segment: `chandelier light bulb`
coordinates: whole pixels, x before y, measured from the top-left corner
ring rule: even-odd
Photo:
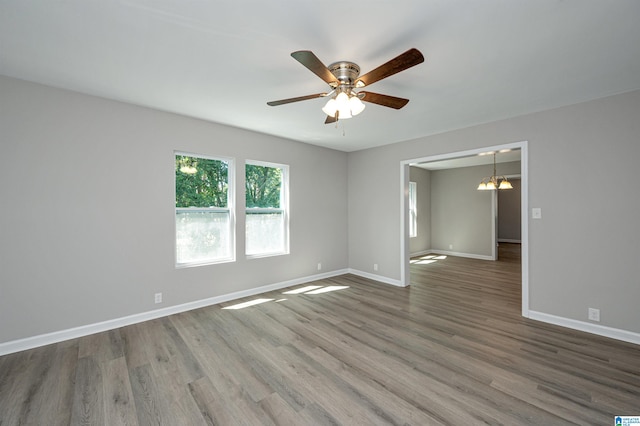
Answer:
[[[499,189],[503,190],[506,189],[513,189],[513,187],[509,181],[505,178],[506,179],[502,180],[499,186]]]

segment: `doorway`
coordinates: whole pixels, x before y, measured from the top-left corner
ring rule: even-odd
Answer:
[[[452,161],[467,158],[472,158],[488,152],[495,152],[511,150],[520,150],[520,177],[521,189],[520,206],[521,214],[520,218],[521,258],[522,273],[521,282],[522,305],[521,312],[524,317],[529,317],[528,258],[528,175],[527,162],[528,154],[526,141],[514,143],[486,147],[470,150],[410,159],[401,162],[401,270],[401,285],[407,286],[411,283],[410,270],[409,229],[409,180],[410,166],[415,164],[442,161]],[[483,178],[479,175],[478,179]]]

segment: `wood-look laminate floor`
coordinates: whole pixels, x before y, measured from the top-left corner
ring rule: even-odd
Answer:
[[[40,348],[0,357],[0,425],[240,425],[396,424],[613,425],[614,415],[640,415],[640,347],[525,319],[520,316],[520,264],[518,250],[509,247],[496,262],[451,257],[414,259],[411,288],[398,288],[350,275],[319,281],[312,285],[347,287],[319,294],[283,294],[283,290],[259,296],[273,301],[235,310],[214,306]]]

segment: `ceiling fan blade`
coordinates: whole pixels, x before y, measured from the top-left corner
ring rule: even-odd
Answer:
[[[273,106],[277,106],[289,103],[307,100],[326,96],[328,94],[324,93],[319,93],[317,94],[309,95],[298,97],[279,100],[267,102],[268,105]]]
[[[367,102],[373,103],[384,106],[396,109],[400,109],[406,105],[409,101],[409,99],[402,98],[386,95],[370,92],[362,91],[358,93],[363,96],[361,100]]]
[[[356,87],[363,87],[371,84],[385,78],[424,62],[424,58],[422,54],[419,50],[412,48],[400,55],[360,77],[356,81]]]
[[[317,57],[312,51],[296,51],[290,54],[295,59],[327,83],[333,87],[337,87],[338,82],[335,76],[331,72]]]
[[[335,116],[331,116],[327,115],[325,122],[325,124],[329,124],[334,123],[338,121],[337,119],[337,115]]]

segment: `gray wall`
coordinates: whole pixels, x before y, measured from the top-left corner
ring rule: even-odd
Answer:
[[[517,178],[513,179],[509,179],[514,189],[498,192],[498,241],[517,242],[521,242],[521,180]]]
[[[317,263],[322,262],[323,272],[347,268],[347,154],[184,117],[38,85],[0,76],[0,126],[1,132],[0,179],[0,343],[89,324],[317,274]],[[238,188],[244,188],[243,161],[247,159],[284,163],[290,165],[291,255],[248,260],[244,259],[244,199],[241,191],[237,199],[237,262],[181,269],[174,268],[174,150],[236,158]],[[155,306],[153,295],[162,291],[165,303]]]
[[[477,185],[481,179],[492,174],[492,166],[479,166],[432,171],[432,249],[485,256],[492,256],[492,211],[491,206],[492,194],[488,191],[477,191]]]
[[[349,263],[351,268],[373,273],[372,264],[379,263],[379,274],[393,280],[401,280],[400,241],[400,161],[528,140],[529,206],[542,208],[542,219],[529,221],[529,298],[531,310],[565,318],[586,321],[588,306],[601,309],[601,325],[640,333],[640,312],[636,306],[640,296],[640,264],[637,260],[640,249],[640,201],[629,184],[640,181],[640,169],[637,165],[640,155],[640,90],[597,100],[449,132],[406,142],[350,153],[348,158],[349,210]],[[553,185],[559,178],[563,185]],[[371,209],[373,199],[377,208]]]
[[[417,167],[410,167],[410,181],[416,182],[417,190],[417,236],[410,239],[410,253],[421,253],[431,249],[431,171]]]
[[[493,165],[477,166],[431,171],[431,209],[432,249],[471,255],[491,257],[493,253],[493,238],[492,191],[478,191],[477,186],[483,178],[493,174]],[[497,169],[500,174],[520,173],[520,162],[515,162],[501,163]]]
[[[347,154],[157,111],[0,77],[0,224],[0,343],[154,310],[153,293],[164,292],[163,308],[316,274],[318,261],[326,272],[346,268],[373,273],[373,263],[380,265],[375,274],[394,280],[400,279],[400,161],[520,141],[529,140],[529,206],[542,208],[542,220],[529,220],[529,297],[531,310],[586,322],[587,307],[601,308],[601,325],[640,333],[640,313],[636,305],[640,297],[640,223],[640,201],[628,184],[639,180],[640,91],[468,128],[396,144]],[[233,263],[176,270],[174,266],[174,221],[173,150],[234,157],[238,161],[237,185],[243,186],[242,165],[244,158],[290,164],[291,184],[291,255],[246,261],[243,257],[243,198],[238,197],[238,261]]]

